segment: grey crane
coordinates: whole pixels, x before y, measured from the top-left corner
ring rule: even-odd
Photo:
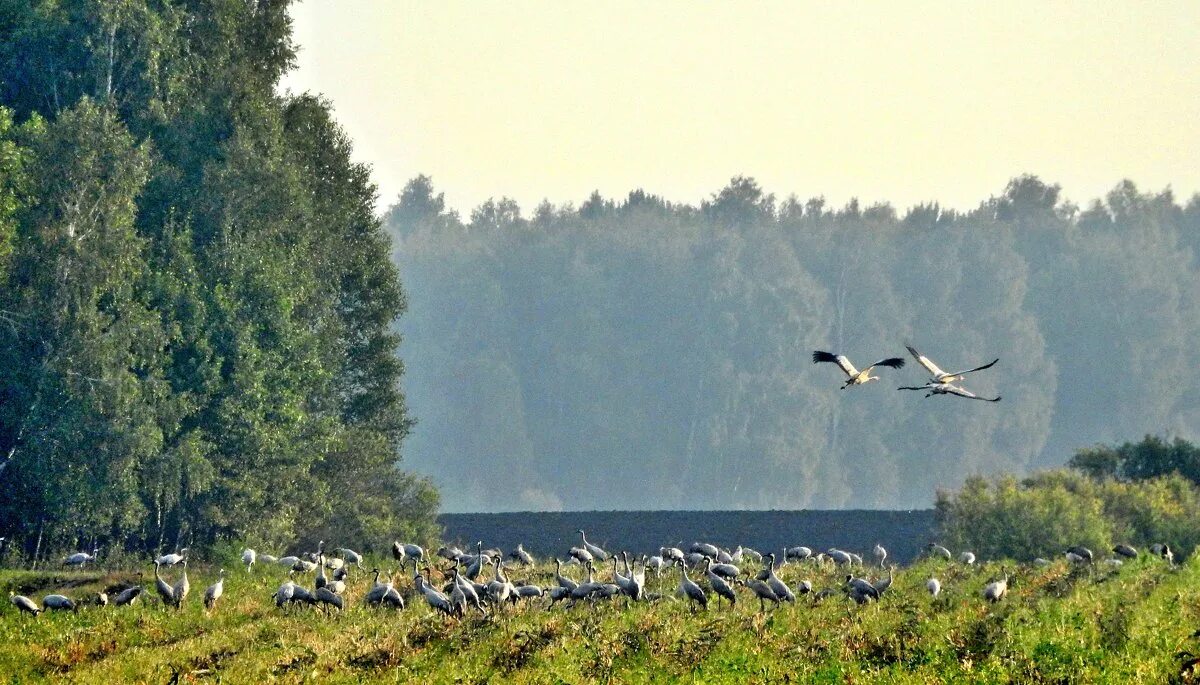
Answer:
[[[292,569],[301,561],[300,557],[293,555],[288,555],[277,559],[276,562],[280,565]]]
[[[327,586],[316,589],[313,594],[314,602],[323,606],[322,608],[332,606],[339,612],[343,610],[344,603],[342,597],[335,593]]]
[[[894,565],[888,565],[888,577],[885,579],[881,579],[872,584],[880,599],[886,591],[890,589],[894,582]]]
[[[88,563],[95,560],[99,552],[99,548],[95,548],[91,554],[84,552],[78,552],[65,557],[62,561],[62,566],[77,566],[81,569]]]
[[[121,591],[113,598],[112,602],[114,606],[120,606],[133,605],[137,599],[143,592],[143,588],[139,586],[134,586]]]
[[[515,561],[524,565],[531,566],[535,564],[533,556],[524,549],[522,544],[518,543],[517,548],[510,552],[509,556]]]
[[[940,557],[947,560],[951,560],[953,557],[952,553],[945,547],[936,543],[930,542],[926,548],[929,556],[933,556]]]
[[[277,590],[274,595],[274,599],[276,606],[281,608],[292,600],[296,587],[292,580],[288,579]]]
[[[569,592],[573,591],[578,585],[578,583],[571,579],[566,577],[561,574],[561,561],[557,558],[555,558],[556,570],[556,580],[558,584]]]
[[[587,549],[580,547],[573,547],[568,552],[569,556],[585,566],[593,561],[594,557]]]
[[[812,582],[806,579],[800,581],[797,586],[795,593],[798,595],[804,595],[812,593],[813,587]]]
[[[450,597],[444,595],[429,585],[425,583],[425,577],[417,574],[413,579],[417,592],[425,596],[425,602],[435,611],[441,612],[446,615],[455,615],[455,607],[450,604]]]
[[[708,543],[702,543],[697,541],[692,543],[688,550],[689,553],[695,553],[703,555],[707,557],[714,558],[718,556],[719,550],[716,546]]]
[[[468,603],[478,610],[482,615],[486,616],[487,614],[482,602],[482,596],[487,596],[487,587],[484,585],[477,585],[460,575],[457,564],[452,570],[452,583],[464,597],[464,604]]]
[[[51,594],[43,597],[42,604],[44,610],[69,611],[77,611],[77,607],[76,603],[64,595],[58,594]]]
[[[383,599],[391,585],[390,581],[386,583],[379,582],[380,568],[373,569],[374,577],[374,582],[372,588],[368,591],[364,597],[364,601],[370,605],[378,605],[382,603]]]
[[[926,369],[930,375],[930,383],[945,384],[963,380],[967,374],[988,369],[998,363],[999,357],[986,364],[970,369],[948,373],[939,368],[933,361],[921,354],[911,345],[905,345],[908,351],[920,365]]]
[[[173,588],[160,575],[160,565],[157,560],[154,563],[156,586],[156,590],[165,606],[175,606]]]
[[[600,583],[595,580],[594,575],[594,566],[590,560],[586,565],[588,576],[586,581],[578,584],[570,593],[570,597],[572,600],[572,605],[579,600],[588,598],[599,589]]]
[[[622,593],[629,597],[636,599],[635,595],[640,593],[632,578],[632,574],[629,570],[628,555],[624,552],[620,553],[626,565],[628,575],[623,575],[619,572],[617,562],[617,555],[612,556],[614,583],[619,587]]]
[[[449,546],[440,546],[436,552],[436,555],[449,561],[453,561],[456,560],[463,555],[463,551],[457,547]]]
[[[180,549],[179,552],[175,553],[166,554],[159,557],[155,560],[162,566],[167,567],[176,565],[184,561],[189,548],[185,547]]]
[[[1068,559],[1076,563],[1092,563],[1094,559],[1093,553],[1089,548],[1077,545],[1069,548],[1065,553]]]
[[[986,585],[983,590],[983,596],[985,600],[995,603],[1003,599],[1007,593],[1009,577],[1007,571],[1002,567],[1003,576],[1001,580],[994,581]]]
[[[648,558],[644,565],[644,566],[654,570],[656,577],[660,577],[663,569],[667,563],[661,555],[655,555]]]
[[[840,367],[847,377],[846,381],[840,388],[844,389],[851,386],[866,384],[871,381],[879,380],[879,377],[871,376],[870,372],[877,366],[883,366],[898,369],[902,368],[905,363],[902,358],[894,357],[882,359],[868,366],[861,371],[855,368],[848,358],[844,355],[817,350],[812,353],[812,363],[833,363]]]
[[[337,548],[335,551],[339,553],[346,564],[351,564],[361,569],[362,560],[362,556],[354,550],[347,548]]]
[[[501,555],[497,554],[493,558],[494,569],[493,580],[487,584],[487,588],[488,596],[495,602],[497,607],[502,606],[504,602],[509,601],[515,604],[517,599],[515,587],[509,580],[503,572],[503,559]]]
[[[42,611],[32,599],[21,595],[17,595],[11,591],[9,593],[10,602],[21,612],[30,614],[35,617],[39,615]]]
[[[1151,554],[1167,560],[1170,565],[1174,567],[1174,560],[1175,556],[1168,543],[1155,543],[1151,545],[1150,550]]]
[[[707,596],[700,586],[698,585],[687,576],[685,564],[682,562],[675,562],[680,569],[681,577],[678,592],[693,603],[693,610],[696,604],[703,608],[707,609]]]
[[[976,556],[973,552],[965,551],[960,554],[959,561],[966,565],[971,565],[975,564],[976,560]]]
[[[204,595],[203,602],[206,609],[211,610],[223,594],[223,585],[225,573],[225,569],[220,569],[218,581],[206,588]]]
[[[251,548],[246,548],[242,553],[241,558],[241,562],[245,565],[247,573],[250,573],[257,558],[257,554],[255,550]]]
[[[880,543],[876,543],[873,549],[873,554],[875,557],[880,568],[884,568],[888,552]]]
[[[182,563],[182,576],[172,588],[172,593],[175,607],[179,609],[186,598],[190,590],[190,585],[187,573],[187,562],[185,558]]]
[[[827,556],[839,565],[852,565],[854,562],[854,557],[848,552],[836,548],[832,548],[826,551]]]
[[[921,386],[901,386],[897,390],[926,391],[926,398],[936,395],[952,395],[969,399],[990,402],[999,402],[1003,398],[999,396],[992,398],[981,397],[959,386],[949,383],[928,383]]]
[[[467,568],[464,575],[469,579],[473,580],[481,573],[485,558],[482,548],[482,542],[477,540],[477,552],[472,563]]]
[[[846,577],[846,585],[851,589],[852,595],[856,594],[873,599],[879,599],[880,594],[873,584],[864,578],[860,578],[849,574]]]
[[[317,573],[315,579],[315,589],[319,589],[326,586],[328,579],[324,572],[325,568],[324,563],[324,555],[319,555],[316,569]]]
[[[765,612],[765,602],[769,601],[776,606],[780,603],[780,599],[765,581],[754,578],[741,583],[747,587],[756,595],[760,602],[760,612]]]
[[[716,574],[724,578],[729,579],[735,578],[741,575],[741,570],[737,566],[730,563],[715,563],[711,565],[711,571]]]
[[[795,595],[786,584],[776,576],[774,569],[775,556],[773,553],[768,555],[766,566],[767,576],[764,580],[770,588],[781,601],[795,603]]]
[[[794,546],[785,550],[784,560],[785,562],[791,560],[802,561],[810,558],[814,555],[812,549],[806,546]]]
[[[530,599],[544,596],[544,591],[540,586],[534,585],[521,585],[515,587],[517,597],[521,598]]]
[[[1127,544],[1119,544],[1111,548],[1113,552],[1123,557],[1131,559],[1137,558],[1138,554],[1137,549]]]
[[[739,546],[743,556],[750,559],[752,561],[762,561],[762,554],[753,548]]]
[[[263,563],[272,564],[278,563],[278,558],[273,555],[264,553],[257,555],[258,559],[257,560]]]
[[[730,603],[730,608],[733,608],[736,603],[736,595],[734,591],[720,574],[713,571],[712,559],[706,559],[706,577],[714,592],[720,597],[726,598]],[[735,573],[733,577],[738,576]]]
[[[576,531],[581,535],[583,548],[587,550],[594,559],[600,561],[607,561],[609,558],[609,554],[600,547],[588,542],[583,529]]]
[[[941,590],[941,581],[935,577],[930,577],[926,583],[926,588],[932,597],[937,597]]]
[[[678,548],[674,547],[660,547],[660,555],[665,561],[673,563],[679,561],[683,561],[685,557],[684,552]]]

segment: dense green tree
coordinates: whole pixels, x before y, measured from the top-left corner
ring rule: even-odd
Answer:
[[[31,3],[0,2],[0,107],[0,157],[0,312],[13,323],[2,332],[6,367],[18,370],[0,380],[0,447],[10,467],[0,474],[0,515],[32,552],[48,533],[50,545],[76,544],[86,538],[133,547],[159,547],[236,538],[276,547],[326,533],[365,549],[398,533],[429,538],[438,499],[427,483],[398,469],[399,448],[412,425],[399,384],[403,372],[394,323],[407,304],[373,205],[377,195],[367,168],[351,161],[350,142],[331,117],[329,103],[309,95],[280,97],[275,86],[294,58],[286,1],[163,3],[146,0],[48,0]]]

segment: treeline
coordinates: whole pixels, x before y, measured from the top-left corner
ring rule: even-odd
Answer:
[[[400,326],[406,340],[408,398],[422,425],[409,444],[409,463],[435,478],[449,511],[549,509],[926,507],[936,487],[956,487],[970,474],[1012,472],[1062,463],[1075,446],[1155,429],[1197,435],[1200,379],[1183,373],[1200,332],[1200,281],[1194,255],[1200,240],[1200,197],[1181,204],[1169,191],[1145,194],[1128,181],[1083,209],[1063,199],[1057,186],[1024,175],[974,210],[960,214],[929,203],[900,212],[888,205],[830,207],[821,199],[777,198],[740,176],[698,206],[673,204],[639,189],[618,200],[594,194],[579,206],[542,204],[528,213],[508,198],[486,202],[464,218],[450,211],[427,177],[412,180],[385,219],[413,304]],[[908,341],[946,367],[964,368],[1001,357],[997,367],[971,377],[967,387],[1004,400],[997,405],[895,392],[896,385],[924,380],[920,369],[881,370],[882,382],[840,393],[838,370],[808,360],[812,349],[840,350],[861,364],[903,351]]]
[[[1169,443],[1152,435],[1142,441],[1115,446],[1102,445],[1077,451],[1070,463],[1070,469],[1044,471],[1022,480],[1008,474],[994,478],[970,477],[960,490],[938,492],[935,518],[946,540],[955,549],[968,549],[987,558],[1012,558],[1023,560],[1060,557],[1069,546],[1084,545],[1098,555],[1106,555],[1114,544],[1132,544],[1142,547],[1165,542],[1180,554],[1191,554],[1200,541],[1200,449],[1181,438]]]
[[[25,555],[70,548],[160,549],[234,538],[271,547],[322,537],[369,549],[395,536],[429,537],[438,500],[430,485],[397,468],[398,450],[412,423],[398,384],[402,371],[393,324],[407,304],[374,209],[375,190],[366,168],[350,161],[351,145],[320,97],[276,95],[276,84],[295,58],[286,1],[161,3],[148,0],[39,0],[0,7],[0,429],[0,534],[20,543]]]

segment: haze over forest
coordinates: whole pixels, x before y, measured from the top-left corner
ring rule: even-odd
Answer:
[[[408,404],[419,421],[404,449],[407,466],[433,477],[447,511],[757,508],[928,508],[937,487],[957,487],[966,476],[1062,465],[1077,447],[1157,433],[1194,439],[1200,434],[1200,381],[1185,373],[1200,325],[1195,255],[1200,247],[1200,195],[1186,200],[1121,181],[1105,198],[1079,206],[1063,196],[1051,180],[1020,176],[967,214],[926,206],[827,206],[821,198],[781,197],[740,176],[695,206],[667,203],[646,188],[617,199],[593,195],[579,205],[522,208],[510,199],[488,201],[463,218],[448,210],[440,190],[424,176],[412,180],[384,219],[410,302],[401,324]],[[1001,357],[996,368],[969,377],[969,389],[1005,398],[998,405],[895,391],[897,386],[925,381],[921,368],[881,369],[882,381],[842,392],[838,368],[810,363],[812,349],[842,351],[859,364],[902,353],[908,341],[946,368],[965,368]]]

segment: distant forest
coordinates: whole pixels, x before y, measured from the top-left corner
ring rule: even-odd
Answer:
[[[464,219],[449,210],[427,176],[412,180],[384,219],[411,301],[403,321],[408,403],[419,422],[408,442],[407,464],[435,479],[448,511],[641,508],[910,508],[931,506],[936,487],[958,487],[966,477],[1063,464],[1078,447],[1152,432],[1194,438],[1200,434],[1200,377],[1187,373],[1200,332],[1200,280],[1194,259],[1200,244],[1200,195],[1182,205],[1170,192],[1146,193],[1123,181],[1104,198],[1081,208],[1063,198],[1057,186],[1023,175],[971,212],[959,213],[928,204],[900,212],[888,205],[830,207],[821,199],[775,198],[750,178],[738,177],[698,206],[672,204],[639,189],[618,200],[594,194],[578,207],[543,204],[526,213],[512,200],[487,201]],[[895,391],[897,386],[925,380],[921,368],[881,369],[882,381],[840,392],[839,369],[809,361],[813,348],[844,352],[860,364],[903,353],[907,341],[946,367],[965,368],[1001,357],[998,366],[969,378],[968,388],[1004,397],[999,405]]]

